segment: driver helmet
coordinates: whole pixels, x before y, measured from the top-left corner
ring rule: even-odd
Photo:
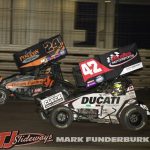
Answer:
[[[121,82],[115,82],[113,85],[113,90],[112,94],[115,96],[121,95],[123,92],[123,88]]]

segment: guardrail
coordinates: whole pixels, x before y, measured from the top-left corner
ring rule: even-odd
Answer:
[[[65,79],[69,80],[70,82],[74,83],[74,80],[72,74],[72,67],[76,65],[82,60],[84,60],[90,57],[93,57],[94,55],[103,54],[107,52],[113,50],[111,49],[103,49],[93,48],[69,47],[68,50],[68,54],[65,59],[63,59],[59,62],[63,62],[61,64],[62,71]],[[1,45],[0,48],[0,75],[4,77],[6,77],[18,72],[18,71],[13,59],[13,53],[29,47],[29,45]],[[150,50],[141,49],[139,50],[142,61],[144,65],[144,68],[138,71],[131,73],[130,77],[133,81],[134,84],[136,88],[150,87]]]

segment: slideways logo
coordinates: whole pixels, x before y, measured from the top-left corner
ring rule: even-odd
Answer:
[[[120,54],[119,52],[114,52],[114,54],[110,54],[109,58],[108,56],[107,59],[108,64],[109,62],[109,67],[116,67],[124,64],[130,61],[136,57],[137,55],[137,53],[133,54],[135,53],[129,52],[124,53]]]
[[[1,132],[0,135],[0,149],[8,149],[13,147],[16,146],[26,145],[33,144],[41,142],[46,143],[51,142],[53,141],[53,137],[52,134],[47,135],[39,133],[29,133],[19,134],[19,131],[12,131],[8,132]]]

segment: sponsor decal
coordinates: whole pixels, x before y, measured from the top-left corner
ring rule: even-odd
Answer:
[[[96,60],[92,58],[87,60],[86,60],[80,63],[79,64],[82,75],[85,82],[89,79],[105,73],[110,71],[112,70],[106,67]]]
[[[39,51],[37,48],[36,50],[27,52],[27,54],[25,51],[26,54],[19,57],[20,61],[23,63],[27,63],[32,61],[38,58],[39,56]]]
[[[52,79],[48,78],[44,78],[42,79],[32,80],[24,81],[12,82],[7,84],[6,87],[8,89],[19,87],[27,87],[36,85],[40,85],[51,86],[54,82]]]
[[[22,68],[29,67],[38,66],[42,64],[44,64],[48,62],[56,59],[60,57],[61,56],[60,52],[62,51],[66,51],[65,47],[62,47],[62,49],[58,49],[54,51],[52,52],[54,53],[50,53],[49,51],[48,56],[45,56],[38,59],[34,61],[24,65],[19,68]],[[65,52],[64,55],[66,54]]]
[[[59,104],[65,101],[64,97],[62,93],[63,92],[59,92],[59,93],[53,95],[46,98],[41,101],[41,103],[44,109],[47,109],[51,107]]]
[[[37,85],[44,84],[45,81],[46,83],[46,79],[40,79],[36,80],[32,80],[26,81],[14,82],[8,83],[6,86],[7,89],[18,87],[23,87]]]
[[[21,68],[29,67],[38,66],[42,64],[42,63],[46,63],[43,61],[47,61],[45,60],[45,56],[36,60],[26,64],[20,67]]]
[[[44,63],[46,63],[53,60],[58,59],[62,56],[67,54],[67,50],[64,43],[61,38],[62,37],[58,35],[58,36],[54,38],[55,37],[42,41],[44,42],[39,43],[28,49],[24,50],[26,53],[22,56],[20,56],[18,64],[19,68],[24,68],[29,67],[38,66]],[[33,50],[30,50],[31,49]],[[27,52],[28,51],[30,52]]]
[[[65,55],[66,53],[65,49],[64,51],[63,49],[61,52],[60,50],[60,55]]]
[[[99,110],[97,109],[90,109],[92,108],[88,109],[90,108],[84,109],[80,108],[82,109],[77,109],[77,112],[80,114],[86,115],[87,117],[92,119],[93,118],[98,118],[98,114]],[[79,115],[78,117],[80,117]]]
[[[96,85],[96,82],[93,80],[89,81],[87,83],[87,88],[91,87]]]
[[[108,57],[107,58],[107,62],[109,63],[109,67],[116,67],[124,64],[130,61],[136,57],[137,55],[137,51],[135,54],[130,51],[131,52],[128,52],[120,54],[119,52],[115,52]]]
[[[34,88],[34,93],[38,93],[42,92],[42,88],[36,88],[35,90]]]
[[[102,76],[97,76],[95,79],[96,82],[99,83],[103,82],[104,81],[104,77]]]
[[[9,149],[15,146],[27,145],[32,144],[38,143],[41,142],[45,143],[52,142],[53,140],[53,135],[51,134],[48,135],[39,133],[29,133],[19,134],[19,131],[11,131],[7,132],[1,132],[0,135],[0,149]]]
[[[91,104],[119,104],[120,100],[120,97],[105,97],[99,96],[101,97],[82,97],[81,104],[88,104],[86,103]]]
[[[143,68],[143,66],[142,62],[140,62],[135,64],[134,64],[130,66],[124,68],[120,75],[123,75],[130,72],[138,69]]]

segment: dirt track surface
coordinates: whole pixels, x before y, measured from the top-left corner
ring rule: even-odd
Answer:
[[[33,101],[11,101],[6,104],[7,105],[0,106],[0,132],[10,131],[14,131],[19,130],[20,133],[33,133],[52,134],[53,136],[54,142],[56,137],[150,137],[150,121],[149,123],[142,131],[134,132],[128,131],[124,129],[120,126],[118,125],[102,124],[82,122],[83,123],[75,122],[69,128],[61,130],[62,129],[57,129],[55,128],[48,122],[43,121],[39,116],[36,111],[36,106]],[[150,149],[150,142],[144,143],[127,143],[129,142],[121,143],[110,143],[108,142],[104,143],[100,142],[92,143],[91,142],[85,143],[87,142],[79,143],[67,143],[69,142],[64,143],[60,142],[61,143],[51,142],[47,143],[39,142],[41,143],[30,145],[17,147],[17,146],[11,149],[18,150],[36,150],[40,149],[45,150],[50,149],[57,150],[61,149],[62,150],[71,150],[76,149],[81,150],[79,149],[85,150],[92,149],[107,150],[119,149],[117,150],[124,149],[137,149],[141,150],[146,149]],[[148,89],[145,89],[137,91],[137,96],[139,100],[142,100],[150,109],[150,90]]]

